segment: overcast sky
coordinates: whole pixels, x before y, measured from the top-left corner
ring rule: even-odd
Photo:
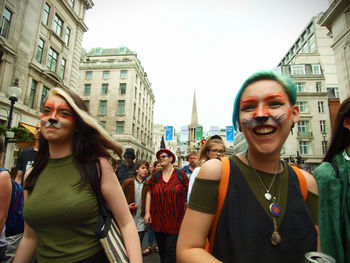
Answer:
[[[255,71],[263,69],[271,69],[276,66],[306,26],[312,17],[327,10],[329,4],[328,0],[162,0],[93,0],[95,6],[87,11],[85,22],[89,29],[83,36],[83,48],[88,51],[93,47],[114,48],[125,46],[137,53],[152,86],[155,97],[154,116],[154,123],[174,126],[178,132],[181,126],[190,124],[194,89],[196,93],[199,124],[204,125],[204,130],[208,130],[210,126],[218,126],[222,128],[232,124],[232,111],[235,94],[245,79]]]

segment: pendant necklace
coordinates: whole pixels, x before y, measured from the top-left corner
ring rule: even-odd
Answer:
[[[272,185],[273,185],[278,173],[280,164],[277,168],[277,169],[268,189],[267,187],[256,170],[254,166],[252,166],[249,160],[248,155],[248,150],[246,153],[246,158],[250,167],[251,167],[255,174],[258,180],[265,190],[265,192],[264,196],[272,216],[273,226],[274,224],[273,232],[271,236],[271,244],[276,245],[280,244],[282,240],[280,234],[279,234],[277,225],[276,221],[276,217],[280,216],[281,212],[281,208],[280,207],[277,203],[278,201],[275,196],[273,196],[270,192]]]
[[[347,154],[345,148],[343,152],[343,157],[347,160],[348,160],[349,162],[350,158]]]

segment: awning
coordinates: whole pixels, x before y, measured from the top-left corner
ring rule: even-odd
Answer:
[[[22,126],[34,135],[35,135],[36,129],[36,127],[31,125],[20,122],[19,124]]]

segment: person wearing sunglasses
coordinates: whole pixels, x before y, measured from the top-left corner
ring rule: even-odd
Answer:
[[[330,145],[321,165],[314,170],[314,175],[318,185],[320,200],[319,202],[320,212],[319,211],[321,247],[322,251],[332,256],[340,263],[349,262],[350,256],[350,207],[349,203],[350,189],[349,185],[350,171],[350,96],[342,102],[338,111],[333,129]]]
[[[158,246],[161,263],[176,263],[176,245],[179,231],[185,211],[185,199],[187,192],[189,182],[187,176],[181,169],[173,168],[173,164],[177,158],[175,156],[169,149],[164,148],[155,153],[162,170],[154,173],[148,183],[148,190],[146,200],[146,211],[144,219],[146,223],[151,225],[150,228],[154,231]]]
[[[197,166],[190,177],[188,191],[187,196],[187,200],[189,201],[190,200],[190,196],[193,184],[202,164],[207,161],[214,158],[219,158],[224,156],[226,149],[225,145],[221,137],[217,135],[216,135],[209,137],[206,142],[202,147],[199,153],[199,158],[197,164]]]

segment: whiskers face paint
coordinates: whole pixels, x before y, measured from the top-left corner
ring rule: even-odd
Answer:
[[[43,126],[47,128],[51,126],[58,129],[62,128],[62,124],[61,123],[56,121],[57,122],[53,122],[49,120],[50,121],[47,121],[41,124],[43,125]]]

